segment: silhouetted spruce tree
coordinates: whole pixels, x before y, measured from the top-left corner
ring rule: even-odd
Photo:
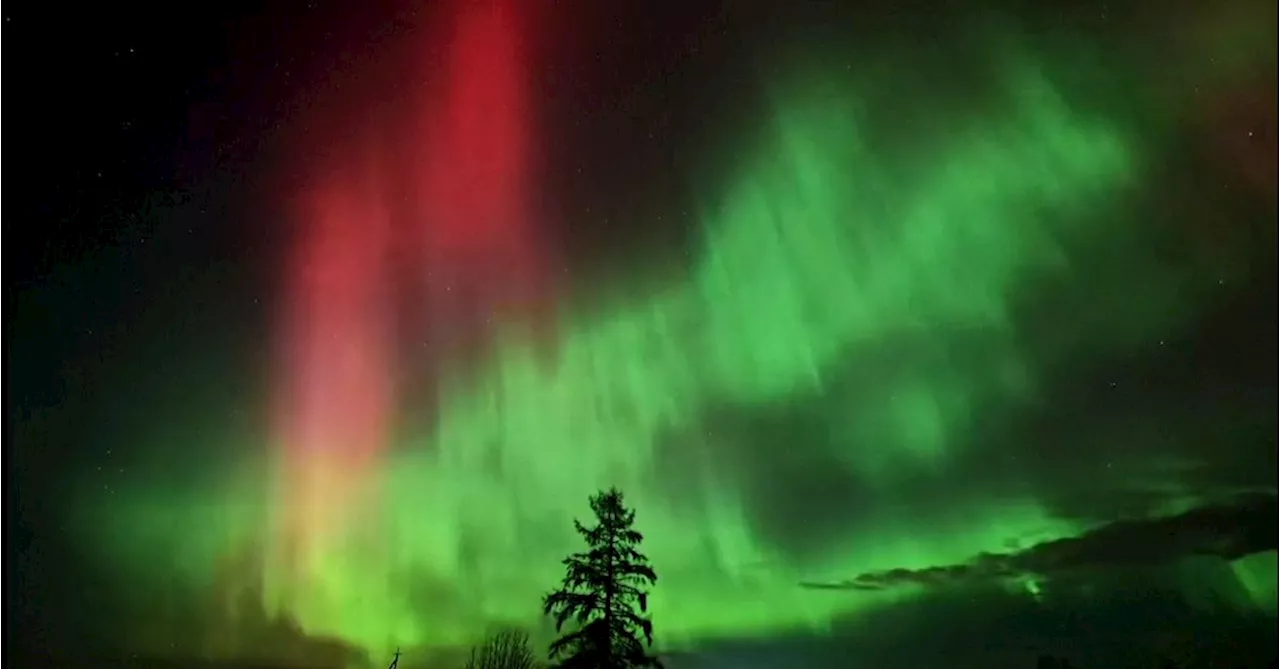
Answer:
[[[648,666],[661,667],[661,662],[646,653],[646,645],[652,645],[652,622],[642,614],[647,611],[647,587],[656,584],[657,576],[637,547],[644,537],[633,528],[635,512],[625,507],[622,493],[613,488],[591,497],[590,504],[598,523],[589,528],[574,520],[575,528],[589,546],[589,551],[574,554],[564,559],[565,575],[561,589],[544,597],[544,613],[555,616],[557,633],[572,619],[576,629],[556,640],[549,648],[549,657],[567,669],[623,669]]]

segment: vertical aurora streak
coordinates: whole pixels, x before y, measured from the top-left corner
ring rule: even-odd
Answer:
[[[417,140],[411,157],[409,197],[413,206],[404,232],[409,249],[409,280],[423,283],[428,317],[427,345],[435,357],[447,359],[476,353],[468,349],[492,336],[495,325],[520,319],[544,297],[544,245],[529,207],[534,187],[530,170],[534,148],[528,92],[528,52],[521,29],[520,3],[509,0],[461,0],[446,4],[453,17],[441,42],[447,46],[438,85],[423,86],[415,114]]]
[[[286,284],[281,395],[278,521],[267,584],[268,610],[297,617],[302,626],[330,631],[357,592],[318,580],[336,564],[352,567],[348,556],[385,561],[379,522],[371,520],[380,492],[379,475],[395,417],[403,399],[422,401],[427,398],[398,395],[408,381],[399,366],[422,355],[412,348],[429,347],[436,376],[477,351],[500,323],[511,327],[543,301],[544,269],[530,205],[532,144],[517,3],[462,0],[448,9],[453,15],[442,69],[429,60],[420,68],[435,78],[413,98],[412,121],[393,136],[413,138],[409,146],[392,147],[365,137],[356,139],[356,158],[340,153],[334,164],[324,163],[304,197]],[[407,163],[407,203],[393,203],[394,176]],[[411,313],[404,328],[394,306],[407,304]],[[387,630],[387,643],[400,641]]]
[[[302,199],[294,251],[290,259],[281,346],[283,361],[278,403],[279,443],[283,451],[278,472],[279,497],[270,578],[280,600],[270,608],[290,608],[313,590],[311,579],[324,555],[338,547],[364,507],[362,496],[374,489],[372,466],[386,448],[394,405],[391,294],[385,267],[391,243],[390,215],[379,192],[377,166],[358,162],[322,173]]]

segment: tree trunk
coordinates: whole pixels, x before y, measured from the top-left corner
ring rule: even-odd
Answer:
[[[615,574],[614,554],[616,549],[613,529],[608,529],[608,546],[606,561],[605,605],[603,638],[607,669],[615,669],[614,656],[612,646],[613,610]]]

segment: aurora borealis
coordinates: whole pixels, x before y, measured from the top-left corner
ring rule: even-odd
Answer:
[[[692,194],[678,211],[656,212],[676,198],[622,178],[612,189],[655,201],[636,216],[686,220],[677,252],[645,247],[645,219],[611,227],[616,266],[575,257],[607,253],[572,241],[578,220],[604,214],[558,206],[581,195],[556,192],[583,170],[558,161],[576,131],[556,118],[548,81],[586,19],[551,3],[455,0],[416,13],[396,39],[350,43],[348,58],[317,79],[260,160],[274,177],[249,200],[266,203],[264,271],[239,279],[266,294],[242,362],[227,363],[230,335],[199,333],[195,366],[115,371],[120,397],[93,394],[103,442],[131,441],[128,471],[102,485],[100,468],[68,468],[54,514],[112,620],[102,626],[103,645],[161,657],[332,659],[339,645],[352,667],[406,648],[404,666],[438,666],[497,623],[544,631],[538,600],[555,582],[590,493],[615,484],[626,492],[660,581],[651,599],[659,650],[684,661],[717,657],[733,666],[883,666],[814,659],[811,639],[885,639],[960,606],[1005,606],[1029,622],[1061,607],[1087,609],[1132,586],[1184,593],[1188,610],[1275,621],[1274,505],[1274,379],[1240,355],[1270,351],[1274,321],[1217,332],[1231,312],[1270,305],[1275,213],[1274,143],[1274,107],[1259,112],[1271,143],[1259,149],[1232,134],[1274,80],[1274,33],[1259,36],[1247,3],[1232,4],[1187,36],[1137,12],[1126,18],[1138,44],[1185,43],[1172,67],[1129,42],[1065,26],[1047,32],[989,16],[967,17],[927,49],[890,30],[853,45],[756,28],[738,72],[756,93],[699,109],[684,160],[665,165]],[[32,440],[44,423],[28,417],[17,434]],[[634,116],[623,95],[598,104]],[[247,373],[225,392],[213,376]],[[160,314],[147,321],[155,333],[174,327]],[[586,172],[627,169],[604,161]]]

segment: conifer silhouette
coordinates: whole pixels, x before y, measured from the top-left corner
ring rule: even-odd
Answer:
[[[628,669],[632,667],[662,667],[661,663],[646,652],[646,646],[652,645],[652,622],[646,616],[648,591],[644,588],[656,584],[657,576],[637,547],[644,537],[633,528],[635,512],[625,507],[622,493],[613,487],[592,497],[590,503],[598,524],[589,528],[575,520],[575,527],[590,549],[564,558],[565,574],[561,589],[544,597],[544,613],[555,616],[557,633],[572,619],[575,629],[550,644],[549,655],[567,669]]]

